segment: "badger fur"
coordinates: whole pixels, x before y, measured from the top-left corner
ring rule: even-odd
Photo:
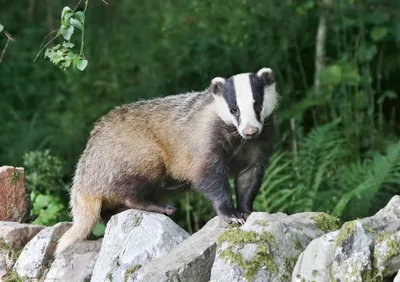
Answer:
[[[123,105],[115,108],[97,122],[91,133],[85,149],[77,165],[70,194],[70,202],[73,218],[73,225],[63,236],[58,243],[56,254],[60,253],[70,245],[87,237],[101,217],[101,212],[121,204],[126,208],[172,215],[176,211],[172,206],[158,203],[156,196],[181,184],[190,184],[192,188],[201,192],[210,200],[217,214],[226,222],[243,224],[253,209],[253,202],[260,187],[267,162],[272,150],[273,124],[272,114],[277,102],[277,97],[273,72],[268,68],[262,68],[256,73],[248,73],[238,74],[226,79],[219,77],[212,79],[210,86],[204,91],[175,95]],[[229,175],[234,177],[237,202],[236,209],[233,204],[228,179]]]

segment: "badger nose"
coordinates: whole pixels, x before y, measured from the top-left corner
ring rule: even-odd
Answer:
[[[248,126],[250,127],[246,127],[243,131],[243,135],[247,138],[256,137],[259,133],[259,132],[258,128],[253,126]]]

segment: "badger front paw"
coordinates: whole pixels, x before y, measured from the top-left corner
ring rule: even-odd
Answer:
[[[219,215],[223,220],[229,224],[233,224],[233,223],[242,225],[246,222],[247,218],[245,214],[241,212],[235,210],[230,212],[221,214]]]

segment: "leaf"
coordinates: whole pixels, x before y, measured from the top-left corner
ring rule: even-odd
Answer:
[[[85,14],[81,11],[76,12],[75,14],[82,24],[84,23],[85,19]]]
[[[61,34],[66,40],[70,40],[71,37],[73,33],[74,29],[74,28],[75,27],[71,26],[67,28],[66,29],[63,25],[61,28]]]
[[[83,26],[81,22],[77,19],[73,18],[72,17],[69,21],[70,24],[76,28],[81,29],[79,30],[83,30]]]
[[[40,194],[36,197],[35,202],[40,208],[42,208],[47,207],[50,203],[51,202],[51,198],[49,196]]]
[[[2,32],[4,28],[4,27],[1,23],[0,25],[0,32]]]
[[[358,58],[360,62],[367,62],[372,60],[376,54],[377,52],[377,47],[374,45],[369,45],[362,44],[357,51],[357,58]]]
[[[389,14],[384,12],[378,11],[374,11],[371,13],[366,13],[364,14],[365,18],[366,21],[375,24],[381,24],[388,21],[390,18]]]
[[[74,46],[74,44],[70,42],[63,42],[63,46],[66,48],[73,48]]]
[[[321,84],[326,85],[337,85],[341,82],[342,78],[342,71],[339,65],[333,65],[326,68],[321,71],[320,76]]]
[[[69,14],[73,15],[71,14],[73,14],[73,10],[69,7],[67,6],[65,6],[62,11],[61,16],[61,20],[64,19],[65,16]],[[65,20],[68,21],[68,20],[69,19]]]
[[[105,229],[105,225],[101,223],[98,223],[93,230],[93,234],[96,236],[102,236],[104,233]]]
[[[74,62],[76,62],[76,66],[79,70],[83,71],[86,67],[88,63],[89,62],[85,59],[82,59],[78,57],[76,58],[75,58]]]
[[[373,28],[370,35],[371,35],[371,37],[374,41],[378,41],[385,37],[388,31],[386,27],[377,27]]]

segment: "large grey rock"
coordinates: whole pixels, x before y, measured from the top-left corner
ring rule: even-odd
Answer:
[[[216,244],[216,238],[229,227],[216,216],[200,230],[184,241],[176,247],[168,254],[152,261],[142,268],[134,275],[133,275],[125,281],[162,282],[178,281],[193,282],[205,282],[209,281],[210,277],[211,268],[215,258]]]
[[[298,259],[292,277],[292,281],[355,281],[383,281],[383,278],[388,278],[393,276],[397,272],[400,267],[400,196],[394,196],[386,207],[382,209],[375,215],[368,218],[347,222],[342,227],[339,231],[333,232],[312,241]]]
[[[394,282],[400,282],[400,268],[396,276],[393,281]]]
[[[102,239],[94,241],[85,241],[77,243],[67,250],[56,257],[49,270],[44,281],[45,282],[71,281],[80,282],[89,281],[99,252],[101,247]]]
[[[58,240],[66,231],[70,228],[71,224],[66,222],[61,222],[52,227],[48,227],[42,230],[30,241],[26,244],[14,266],[14,270],[19,276],[24,278],[24,281],[31,281],[42,277],[49,266],[48,264],[52,257]]]
[[[10,274],[12,268],[20,253],[23,248],[39,231],[44,228],[36,225],[22,224],[15,222],[1,221],[0,224],[0,282],[5,277]]]
[[[290,216],[282,213],[275,214],[271,214],[259,212],[253,212],[243,226],[239,228],[233,228],[222,233],[217,240],[217,249],[215,261],[212,268],[210,281],[216,282],[221,281],[289,281],[295,264],[298,257],[311,240],[323,235],[327,231],[335,230],[339,227],[338,220],[322,213],[303,213]]]
[[[107,225],[103,242],[97,261],[94,268],[91,280],[94,282],[111,280],[114,281],[123,281],[128,277],[132,275],[142,266],[155,259],[164,255],[168,254],[170,250],[187,238],[189,234],[177,225],[168,217],[161,214],[145,212],[134,210],[128,210],[112,217]]]

